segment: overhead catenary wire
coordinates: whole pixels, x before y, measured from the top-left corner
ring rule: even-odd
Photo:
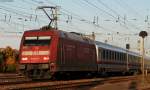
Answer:
[[[73,18],[85,23],[90,24],[91,24],[95,26],[104,30],[113,31],[108,29],[107,29],[99,25],[96,25],[92,24],[94,23],[83,18],[79,15],[67,10],[63,8],[60,8],[64,11],[59,11],[62,13],[66,15],[72,15]],[[32,0],[32,4],[33,2],[35,5],[35,2],[38,7],[39,3]],[[55,6],[59,6],[47,0],[46,1],[55,5]],[[44,3],[41,4],[44,5]],[[31,5],[31,2],[30,3]]]
[[[71,12],[65,9],[61,9],[69,15],[69,14],[73,16],[73,18],[77,19],[83,22],[93,25],[105,30],[106,30],[106,28],[103,27],[99,25],[95,25],[92,23],[92,21],[87,20],[83,18],[81,16]],[[21,0],[27,2],[33,5],[33,3],[32,2],[38,3],[37,4],[34,4],[34,5],[37,5],[38,6],[39,5],[38,2],[35,2],[35,0],[31,0],[31,1],[25,1],[25,0]],[[114,17],[116,18],[115,16]],[[46,0],[45,0],[46,1]],[[48,1],[48,0],[47,0]],[[107,29],[108,30],[108,29]],[[111,31],[111,30],[110,30]]]
[[[130,13],[135,13],[134,14],[136,17],[137,15],[142,18],[143,18],[141,14],[139,13],[134,9],[132,9],[134,8],[130,6],[132,5],[127,4],[124,0],[120,0],[117,2],[117,0],[114,0],[121,6],[119,7],[121,7],[125,9],[129,8],[128,9],[129,12],[130,10]],[[122,6],[121,4],[122,1]],[[124,8],[124,6],[125,6],[125,7]],[[131,12],[131,11],[132,11],[133,12]]]
[[[104,10],[100,8],[94,4],[86,0],[84,0],[85,2],[92,6],[96,8],[100,11],[103,12],[117,20],[118,18],[111,14],[112,13],[107,12]],[[114,10],[110,8],[105,4],[101,1],[101,3],[99,0],[99,4],[100,3],[110,10],[114,13],[117,15],[115,16],[119,15],[119,18],[120,16],[123,20],[125,18],[123,17],[122,17],[115,11]],[[137,30],[142,30],[140,29],[134,25],[133,24],[129,24],[131,27]],[[130,28],[126,26],[126,23],[125,26],[122,27],[126,27],[124,28],[128,29]],[[120,19],[118,20],[122,22],[120,23],[123,23],[125,22]],[[127,19],[126,21],[128,21]],[[123,24],[119,24],[121,25]]]
[[[31,16],[30,15],[25,15],[22,13],[23,11],[21,12],[20,11],[16,11],[14,9],[7,8],[7,7],[5,8],[5,7],[0,6],[2,10],[7,11],[5,13],[2,13],[3,14],[5,15],[5,21],[6,21],[6,17],[10,23],[9,24],[14,24],[14,25],[23,26],[24,27],[28,26],[24,24],[22,25],[21,25],[24,19],[24,21],[30,21],[31,22]],[[20,23],[18,23],[19,21],[18,22],[16,21],[18,19],[19,20],[21,17],[22,21],[21,24]],[[43,18],[40,19],[40,22],[45,22],[46,23],[46,19],[44,21]],[[16,20],[14,20],[14,22],[12,21],[12,22],[10,22],[11,21],[11,19],[16,19]],[[19,17],[15,16],[14,14],[18,15]],[[36,19],[38,18],[38,16],[34,17]],[[5,22],[6,24],[8,24],[8,22]],[[10,15],[10,16],[6,16],[6,15]],[[29,24],[28,27],[29,27]],[[14,17],[15,16],[15,18]],[[26,19],[26,18],[28,18]],[[0,12],[1,13],[1,12]],[[6,13],[6,14],[5,13]],[[13,17],[12,16],[13,16]],[[33,17],[33,16],[32,16]],[[32,22],[33,22],[33,21]],[[36,22],[36,21],[35,21]],[[16,23],[16,24],[15,24]]]
[[[73,13],[73,15],[75,15],[77,19],[78,18],[78,20],[82,21],[82,22],[88,23],[88,24],[93,24],[93,23],[91,23],[91,21],[88,21],[84,19],[80,19],[81,18],[79,15],[77,15]],[[106,30],[107,29],[99,25],[94,25],[102,29]],[[30,3],[30,4],[33,4],[33,3]],[[32,2],[33,0],[31,1],[30,2]],[[67,11],[66,9],[65,11]],[[38,5],[38,4],[35,4]],[[67,12],[70,13],[70,12]],[[29,2],[28,2],[29,3]]]
[[[119,16],[115,16],[108,12],[106,12],[106,11],[100,8],[94,4],[86,0],[84,0],[88,4],[96,8],[96,9],[98,9],[100,12],[103,12],[109,16],[111,16],[112,18],[116,19],[118,23],[119,22],[121,26],[125,27],[126,29],[128,29],[128,27],[121,24],[121,22],[124,23],[125,22],[119,19]],[[121,21],[121,22],[120,21]]]
[[[107,29],[99,25],[94,25],[93,22],[90,21],[83,18],[79,15],[67,10],[63,8],[61,9],[64,10],[59,12],[63,12],[61,13],[68,15],[70,14],[74,16],[72,17],[74,18],[85,23],[91,24],[95,26],[104,30],[111,31],[113,31],[108,29]],[[48,2],[54,4],[56,7],[57,5],[47,0]],[[36,3],[36,2],[35,1],[35,3]],[[68,13],[69,13],[69,14],[68,14]]]

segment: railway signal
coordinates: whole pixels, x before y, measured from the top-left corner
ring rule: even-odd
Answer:
[[[141,48],[141,52],[142,50],[141,54],[142,52],[141,65],[142,77],[142,82],[144,82],[144,70],[145,72],[144,66],[145,62],[144,64],[144,51],[145,53],[144,46],[144,38],[149,35],[148,34],[146,31],[141,31],[139,34],[140,37],[142,37],[141,41],[142,39]]]

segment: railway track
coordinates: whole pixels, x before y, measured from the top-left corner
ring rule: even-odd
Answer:
[[[27,82],[31,81],[31,80],[24,76],[20,74],[12,73],[2,74],[1,72],[0,77],[0,85],[5,85],[15,83],[15,84],[20,83],[22,83],[25,82],[23,83]]]
[[[97,85],[97,84],[112,83],[123,82],[131,80],[136,80],[136,76],[129,76],[125,77],[117,77],[107,78],[103,78],[87,79],[74,80],[64,81],[49,81],[51,80],[47,81],[49,80],[43,82],[42,80],[42,82],[38,81],[38,82],[31,81],[19,83],[14,83],[7,85],[0,85],[0,88],[3,90],[21,90],[19,89],[24,90],[38,90],[36,89],[41,90],[41,89],[44,90],[42,89],[46,90],[44,89],[49,90],[56,90],[69,89],[78,87],[82,86]]]

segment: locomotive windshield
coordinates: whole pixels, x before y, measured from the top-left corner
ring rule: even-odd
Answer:
[[[51,38],[50,36],[38,36],[36,37],[25,37],[24,40],[23,45],[26,46],[48,46],[50,44]]]

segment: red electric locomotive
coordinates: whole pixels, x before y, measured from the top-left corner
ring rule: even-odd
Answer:
[[[95,42],[81,35],[77,35],[77,33],[70,33],[58,30],[53,29],[45,30],[41,29],[39,30],[35,30],[25,31],[21,42],[20,49],[20,70],[24,72],[23,73],[30,77],[35,78],[51,78],[54,76],[59,75],[65,73],[71,73],[84,72],[88,73],[89,72],[93,72],[97,71],[97,60],[96,51]]]

